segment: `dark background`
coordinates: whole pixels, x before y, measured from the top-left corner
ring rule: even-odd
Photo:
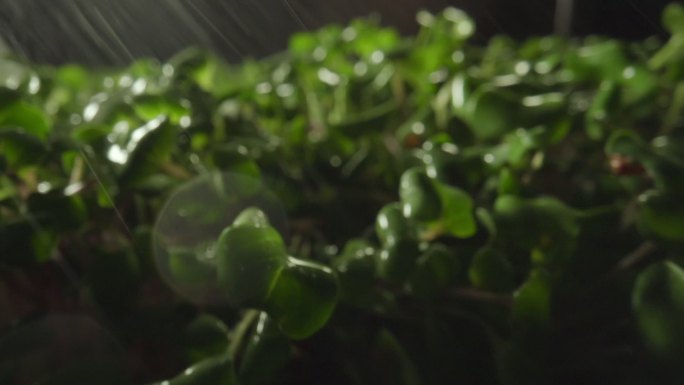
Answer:
[[[405,34],[416,30],[415,14],[419,9],[438,10],[450,5],[461,8],[475,18],[478,30],[475,41],[484,42],[494,34],[507,34],[517,38],[553,33],[556,14],[556,0],[0,0],[0,35],[8,47],[37,62],[56,64],[74,62],[90,65],[117,65],[129,63],[135,58],[149,56],[165,59],[187,46],[201,46],[220,52],[230,61],[239,61],[247,57],[261,57],[284,49],[288,38],[294,31],[317,28],[330,23],[345,23],[351,19],[375,12],[381,16],[384,24],[397,27]],[[660,19],[662,9],[670,0],[558,0],[573,3],[572,21],[569,32],[574,35],[601,34],[628,39],[639,39],[654,35],[664,35]]]

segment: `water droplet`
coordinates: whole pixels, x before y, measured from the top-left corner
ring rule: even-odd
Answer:
[[[94,119],[98,112],[100,107],[100,104],[96,102],[91,102],[93,103],[88,104],[84,110],[83,115],[84,120],[89,122],[90,121]]]
[[[378,50],[375,50],[371,55],[371,62],[375,64],[379,64],[380,63],[384,60],[385,56],[383,52]]]
[[[40,193],[44,194],[48,192],[52,189],[52,185],[48,182],[42,182],[37,185],[37,191]]]
[[[331,166],[336,167],[340,167],[342,164],[342,159],[338,156],[333,156],[330,158],[330,162]]]
[[[630,66],[625,68],[622,74],[625,79],[631,79],[635,76],[636,72],[635,68],[632,66]]]
[[[318,78],[323,82],[327,84],[332,86],[336,86],[340,83],[341,79],[339,75],[335,73],[324,67],[319,69],[318,74]]]
[[[285,84],[281,84],[277,87],[276,91],[277,95],[281,97],[281,98],[285,98],[289,97],[293,95],[295,91],[295,87],[291,84],[287,83]]]
[[[519,61],[515,66],[515,73],[521,76],[528,74],[531,69],[529,62],[525,61]]]
[[[260,94],[267,94],[271,92],[273,88],[271,84],[267,82],[261,82],[263,83],[259,83],[256,87],[256,92]]]

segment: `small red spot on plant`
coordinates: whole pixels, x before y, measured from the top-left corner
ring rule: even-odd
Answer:
[[[623,155],[616,155],[618,154],[610,156],[610,167],[613,174],[621,176],[626,176],[643,175],[645,172],[644,166],[635,161],[631,158]]]
[[[409,133],[411,134],[406,135],[404,139],[404,144],[406,148],[417,148],[422,144],[422,140],[421,137],[413,133]]]

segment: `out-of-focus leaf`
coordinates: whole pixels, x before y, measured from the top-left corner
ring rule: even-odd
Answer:
[[[376,234],[383,244],[390,245],[405,240],[409,240],[415,238],[415,227],[403,214],[403,208],[401,204],[397,203],[393,203],[387,205],[381,209],[377,216],[376,223]]]
[[[528,200],[515,196],[505,195],[499,197],[495,204],[495,216],[499,233],[509,242],[531,253],[533,262],[539,264],[547,266],[560,266],[566,263],[574,248],[575,241],[579,234],[580,228],[579,219],[576,211],[554,198],[548,197],[542,197]]]
[[[30,266],[47,260],[51,257],[57,242],[57,238],[53,231],[41,227],[34,221],[24,219],[0,224],[0,264],[8,266]]]
[[[149,385],[236,385],[237,381],[233,364],[227,354],[223,354],[212,358],[207,359],[184,370],[183,373],[171,379]]]
[[[567,56],[566,64],[578,81],[598,81],[606,79],[618,80],[628,63],[629,62],[624,53],[624,48],[620,42],[612,40],[607,40],[596,42],[582,46],[575,52]]]
[[[340,280],[341,294],[342,299],[353,301],[363,301],[367,299],[375,280],[376,263],[375,259],[377,251],[368,241],[362,239],[348,240],[339,256],[334,260],[333,264]]]
[[[447,232],[452,235],[459,238],[467,238],[473,236],[476,232],[477,228],[474,216],[474,208],[472,199],[466,192],[454,187],[443,185],[438,188],[442,203],[442,217],[441,221]]]
[[[269,384],[281,376],[281,372],[293,355],[289,340],[279,329],[274,320],[265,313],[261,312],[254,332],[249,340],[239,369],[238,376],[240,383],[255,385]]]
[[[449,249],[443,245],[437,244],[428,249],[418,258],[416,268],[409,282],[409,289],[415,295],[421,298],[429,298],[434,296],[454,283],[455,279],[462,268],[461,263]]]
[[[377,254],[377,269],[379,277],[389,282],[396,284],[402,284],[408,279],[415,270],[417,261],[420,255],[419,247],[415,240],[405,239],[389,243]]]
[[[381,385],[418,385],[422,383],[417,369],[405,349],[393,334],[386,329],[382,329],[375,338],[368,356],[367,361],[369,374],[369,382]]]
[[[550,329],[551,311],[551,289],[550,276],[544,270],[533,270],[528,279],[514,294],[514,306],[512,315],[514,326],[518,332],[524,331],[526,334],[533,333],[537,333],[542,334]]]
[[[678,242],[684,241],[684,205],[678,196],[669,195],[659,191],[651,190],[643,194],[639,198],[639,224],[646,233],[664,240]]]
[[[520,123],[520,113],[521,109],[519,97],[506,90],[482,86],[475,91],[466,102],[465,112],[466,118],[472,130],[473,135],[480,140],[493,140],[517,128]]]
[[[33,165],[40,163],[47,152],[47,148],[43,142],[37,137],[28,133],[22,129],[16,128],[9,129],[5,128],[0,129],[0,157],[5,157],[9,165],[17,168],[22,166]]]
[[[413,168],[405,172],[401,178],[399,193],[403,204],[403,213],[407,218],[424,221],[428,221],[436,219],[439,215],[441,211],[441,199],[435,186],[426,173],[418,168]]]
[[[23,131],[36,137],[43,140],[47,138],[51,131],[50,123],[47,117],[41,109],[25,102],[21,101],[0,109],[0,127],[18,127]]]
[[[184,335],[184,343],[190,363],[196,363],[226,353],[229,345],[229,331],[226,325],[220,319],[208,314],[201,314],[190,323],[186,329]]]
[[[125,150],[127,157],[123,170],[119,178],[120,183],[124,185],[128,185],[137,183],[150,174],[168,159],[176,144],[176,132],[173,126],[164,118],[158,118],[149,122],[132,133],[131,138]]]
[[[680,326],[684,321],[684,271],[672,262],[659,262],[649,267],[640,274],[634,287],[632,297],[634,311],[639,327],[648,346],[658,354],[680,362],[684,349],[684,331]]]
[[[514,275],[512,267],[509,261],[502,255],[496,251],[489,248],[483,248],[475,256],[469,268],[469,276],[470,280],[475,287],[495,291],[508,291],[512,289],[514,285]]]
[[[77,229],[83,225],[87,218],[87,213],[84,201],[78,196],[67,196],[60,190],[55,189],[46,193],[41,193],[37,192],[30,195],[27,201],[30,212],[40,226],[48,227],[56,231],[71,230]]]
[[[191,113],[189,103],[185,100],[178,101],[174,100],[170,100],[160,96],[144,95],[135,99],[133,106],[134,109],[140,118],[146,121],[151,121],[161,115],[167,116],[171,124],[175,125],[179,125],[184,117],[189,119]]]

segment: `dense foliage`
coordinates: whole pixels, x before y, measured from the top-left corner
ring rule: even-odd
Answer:
[[[244,384],[663,384],[684,382],[684,258],[684,107],[684,8],[668,6],[662,20],[673,36],[665,43],[655,39],[630,43],[593,36],[582,40],[544,37],[517,42],[502,36],[483,47],[467,43],[475,27],[470,17],[455,9],[419,14],[420,33],[407,39],[369,19],[293,36],[286,54],[232,66],[207,53],[187,50],[165,63],[143,59],[124,69],[45,68],[6,56],[0,64],[0,384]]]

